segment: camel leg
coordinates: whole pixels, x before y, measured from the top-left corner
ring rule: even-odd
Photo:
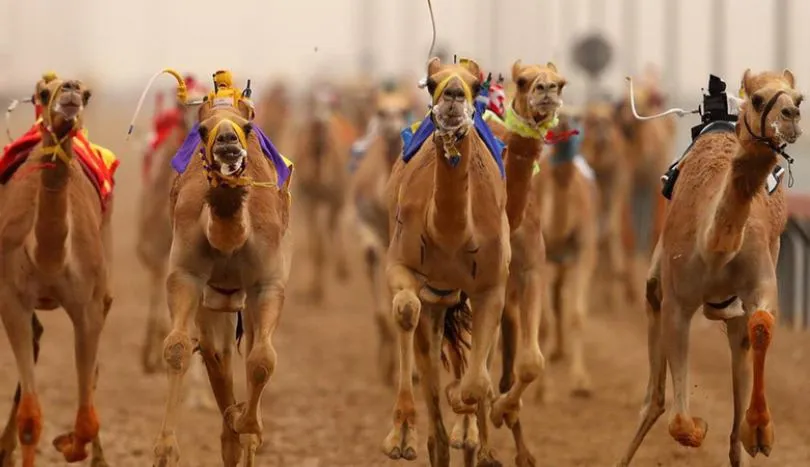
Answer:
[[[660,301],[648,299],[646,310],[648,319],[648,348],[649,376],[647,389],[638,427],[635,434],[622,459],[618,464],[619,467],[627,467],[649,431],[665,411],[666,367],[666,361],[663,348],[662,335],[662,321],[660,305]],[[648,290],[657,288],[658,283],[657,279],[650,279],[647,284]]]
[[[768,278],[760,282],[760,290],[755,291],[753,296],[743,300],[743,305],[748,315],[747,330],[747,337],[752,350],[753,382],[751,389],[750,401],[741,426],[741,443],[750,456],[754,457],[759,453],[769,456],[772,449],[774,438],[774,427],[765,394],[765,358],[773,336],[775,323],[775,317],[771,311],[778,301],[776,278],[772,268]]]
[[[345,239],[345,223],[342,218],[344,213],[343,204],[343,200],[339,200],[336,204],[330,206],[328,222],[328,232],[332,233],[331,241],[328,243],[331,247],[331,253],[334,259],[336,276],[340,281],[346,281],[349,277],[349,270],[346,249],[347,243]]]
[[[330,235],[320,226],[320,204],[314,199],[309,199],[303,207],[305,213],[307,238],[309,247],[309,253],[312,259],[312,280],[309,290],[309,298],[315,303],[321,303],[324,297],[325,277],[324,264],[325,266],[325,236]]]
[[[556,265],[552,267],[551,286],[549,289],[550,296],[550,310],[554,317],[554,346],[550,354],[550,362],[558,362],[565,359],[567,351],[566,333],[565,331],[567,315],[564,312],[565,301],[564,286],[567,280],[568,271],[561,265]]]
[[[578,397],[589,397],[592,391],[590,377],[586,367],[585,358],[585,334],[584,330],[587,320],[587,309],[589,305],[587,299],[592,281],[594,265],[595,251],[580,251],[579,261],[573,265],[564,290],[566,311],[570,311],[571,321],[571,327],[572,357],[571,361],[572,395]]]
[[[202,307],[198,312],[197,322],[200,334],[200,350],[208,375],[208,379],[221,414],[223,418],[221,438],[221,452],[224,467],[236,467],[242,455],[242,449],[238,436],[225,421],[225,411],[236,403],[233,388],[232,356],[235,340],[235,317],[232,313],[214,312]]]
[[[105,305],[102,296],[81,308],[65,307],[73,322],[75,355],[78,380],[79,406],[73,431],[56,437],[53,441],[53,445],[64,457],[67,462],[75,462],[83,460],[88,456],[86,445],[93,442],[98,436],[100,426],[94,403],[94,397],[97,375],[97,360],[99,343],[105,320]]]
[[[166,279],[164,266],[150,269],[149,310],[145,340],[142,351],[142,364],[145,374],[152,374],[161,369],[162,361],[162,343],[169,331],[169,323],[168,313],[166,309],[165,287]]]
[[[451,402],[457,414],[466,411],[461,405],[473,406],[484,401],[491,391],[491,382],[487,365],[487,360],[492,349],[495,338],[495,332],[500,324],[505,302],[505,284],[470,297],[471,307],[473,311],[471,348],[469,366],[462,379],[457,395],[453,395]]]
[[[240,442],[244,450],[245,465],[253,465],[257,448],[261,445],[263,430],[260,406],[263,392],[274,372],[277,360],[277,355],[272,342],[273,335],[277,327],[284,301],[284,289],[282,284],[272,284],[249,295],[243,315],[245,322],[245,331],[248,352],[245,363],[248,393],[247,401],[235,404],[226,410],[225,419],[234,432],[240,435]]]
[[[494,425],[498,428],[505,422],[511,430],[516,447],[516,466],[521,467],[533,467],[536,461],[527,446],[519,417],[522,394],[531,382],[538,378],[543,378],[544,360],[539,350],[538,331],[540,326],[541,302],[539,291],[542,286],[541,273],[534,271],[525,274],[512,276],[504,315],[501,326],[503,340],[503,361],[502,376],[499,386],[502,395],[493,404],[490,416]],[[536,346],[538,358],[532,354],[532,345]]]
[[[474,456],[480,442],[479,433],[479,426],[476,414],[468,413],[463,413],[458,416],[450,435],[450,446],[455,449],[465,450],[465,459],[471,454],[470,462],[474,461]],[[453,374],[453,381],[448,385],[448,389],[457,387],[460,383],[463,376],[464,366],[463,355],[452,349],[448,349],[447,355]],[[480,404],[477,413],[487,410],[485,404]]]
[[[392,459],[416,460],[417,435],[415,419],[416,414],[413,390],[414,336],[421,314],[421,302],[417,296],[418,282],[409,269],[403,266],[394,265],[388,267],[387,274],[389,286],[393,296],[392,311],[399,330],[399,371],[398,392],[393,414],[393,427],[383,442],[383,452]]]
[[[673,414],[669,422],[669,434],[682,445],[690,447],[699,447],[702,443],[708,429],[707,424],[703,419],[689,415],[688,355],[690,323],[696,309],[684,309],[665,293],[662,303],[663,322],[662,333],[666,356],[669,365],[673,389]]]
[[[439,365],[443,333],[443,327],[446,311],[437,307],[429,307],[426,313],[422,313],[415,334],[415,355],[418,368],[422,378],[421,383],[428,411],[428,449],[431,467],[450,467],[450,453],[448,435],[443,422],[440,404],[440,382]]]
[[[172,318],[172,329],[164,341],[163,356],[166,364],[169,386],[166,406],[160,433],[154,445],[154,465],[162,467],[175,467],[179,465],[180,454],[175,433],[179,408],[182,397],[182,382],[191,362],[193,347],[189,328],[197,312],[202,292],[199,278],[179,269],[168,274],[166,285],[168,303]]]
[[[730,438],[729,458],[731,467],[739,467],[743,465],[740,427],[745,415],[744,406],[746,400],[750,397],[751,389],[751,367],[749,359],[751,343],[748,337],[748,316],[743,316],[726,321],[728,340],[732,358],[733,416],[732,428]]]
[[[374,246],[368,245],[365,251],[365,259],[367,274],[370,282],[372,299],[375,312],[375,320],[378,328],[379,348],[378,352],[380,372],[384,383],[389,386],[394,386],[396,373],[396,350],[394,343],[396,333],[391,315],[385,311],[382,286],[380,279],[380,270],[381,256]]]

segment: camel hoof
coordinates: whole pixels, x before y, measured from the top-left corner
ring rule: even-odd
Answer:
[[[452,430],[449,441],[450,446],[456,449],[475,450],[478,446],[480,441],[477,423],[475,415],[464,415],[458,419]]]
[[[515,461],[516,467],[536,467],[536,462],[534,457],[528,452],[523,452],[525,453],[520,453],[516,456]]]
[[[774,430],[773,423],[769,421],[766,425],[756,426],[750,425],[745,419],[741,425],[741,435],[740,439],[745,450],[752,458],[761,453],[767,457],[770,455],[774,440]]]
[[[262,426],[261,421],[251,414],[246,412],[246,402],[239,402],[227,408],[224,414],[224,417],[227,424],[234,432],[241,435],[246,434],[253,434],[258,436],[261,444]]]
[[[382,447],[383,453],[393,460],[397,460],[402,459],[412,461],[417,458],[416,449],[417,438],[415,427],[410,425],[406,420],[399,424],[395,424],[385,439]]]
[[[68,463],[83,461],[89,456],[85,448],[85,443],[77,443],[73,432],[70,433],[57,436],[52,443],[55,449],[60,452]]]
[[[672,420],[669,425],[669,433],[677,442],[686,447],[700,447],[705,437],[708,430],[708,425],[704,420],[698,417],[693,417],[688,420],[684,419],[679,413]]]
[[[494,453],[491,449],[487,448],[483,448],[478,452],[476,467],[503,467],[502,463],[495,459]]]
[[[172,435],[160,437],[154,447],[154,456],[153,467],[179,467],[180,456],[179,449],[176,438]]]
[[[493,402],[490,414],[491,421],[496,428],[500,428],[505,423],[510,429],[517,422],[520,410],[522,406],[522,401],[518,399],[517,403],[510,402],[505,395],[501,395]]]

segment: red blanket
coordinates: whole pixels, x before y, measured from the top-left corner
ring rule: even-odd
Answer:
[[[106,163],[100,149],[89,142],[84,132],[80,131],[73,136],[73,150],[78,159],[83,170],[98,191],[103,208],[112,192],[114,184],[114,173],[118,165],[117,160],[111,164]],[[42,138],[40,131],[39,124],[35,124],[26,133],[16,140],[3,148],[3,152],[0,158],[0,183],[4,183],[15,173],[17,169],[27,158],[36,145],[40,143]]]
[[[144,156],[142,163],[142,176],[144,181],[148,180],[153,160],[153,154],[158,147],[165,142],[175,128],[182,125],[184,116],[181,110],[175,107],[161,112],[156,115],[153,120],[153,134],[149,142],[149,146]]]

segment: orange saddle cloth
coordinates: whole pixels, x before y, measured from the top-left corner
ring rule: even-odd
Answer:
[[[104,208],[114,188],[114,174],[120,162],[110,150],[88,141],[86,129],[82,129],[73,136],[73,150],[83,170],[98,192],[103,208]],[[3,152],[0,158],[0,184],[6,184],[25,161],[35,146],[41,142],[42,138],[37,122],[26,133],[16,140],[3,148]]]

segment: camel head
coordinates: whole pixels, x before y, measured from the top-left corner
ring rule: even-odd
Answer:
[[[210,171],[218,173],[227,178],[238,176],[245,170],[248,144],[247,139],[252,128],[251,123],[246,119],[230,114],[218,113],[201,122],[198,130],[205,149],[205,155]]]
[[[462,59],[456,64],[443,65],[438,57],[433,57],[428,64],[427,88],[432,98],[432,116],[438,130],[444,133],[457,133],[461,130],[465,131],[473,125],[474,100],[480,90],[481,82],[481,73],[479,65],[474,60]]]
[[[565,78],[559,73],[555,65],[549,61],[546,65],[523,65],[519,59],[512,66],[512,79],[516,87],[512,107],[515,113],[531,126],[537,127],[544,123],[552,120],[562,105],[562,92],[566,82]]]
[[[55,77],[41,80],[37,84],[34,96],[34,102],[42,106],[43,110],[42,115],[43,125],[51,131],[57,134],[62,135],[73,129],[81,128],[81,117],[85,107],[88,103],[92,93],[80,80],[63,80]]]
[[[398,141],[400,137],[400,133],[405,126],[409,123],[408,118],[412,105],[409,97],[395,90],[381,92],[377,95],[376,102],[376,114],[381,132],[382,136],[388,141]]]
[[[785,143],[793,144],[802,133],[799,123],[801,117],[799,107],[803,99],[803,95],[795,89],[795,80],[791,71],[787,69],[780,73],[776,72],[763,72],[755,75],[748,68],[743,75],[740,92],[744,94],[745,100],[741,107],[737,125],[737,134],[741,141],[767,141],[779,146]]]
[[[601,167],[610,165],[611,161],[605,159],[615,155],[617,151],[611,150],[608,146],[613,143],[613,135],[615,130],[614,109],[610,103],[606,102],[593,102],[586,107],[582,120],[583,128],[583,138],[582,142],[584,155],[592,166],[597,167]]]

